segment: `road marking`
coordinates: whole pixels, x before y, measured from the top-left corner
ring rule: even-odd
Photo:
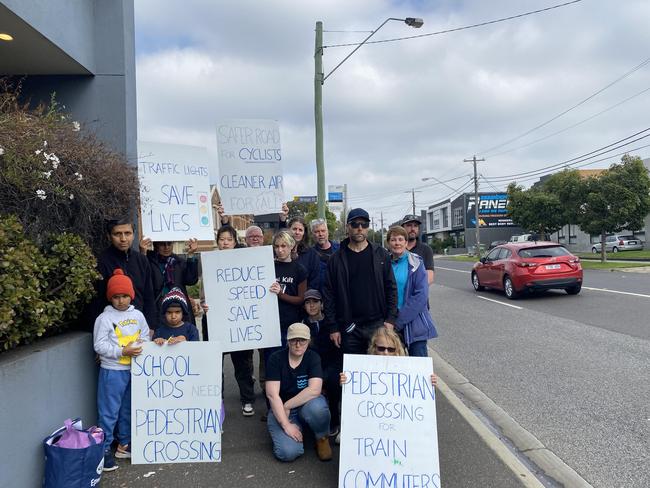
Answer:
[[[492,299],[481,296],[476,297],[485,300],[502,305],[521,310],[524,308],[519,306],[518,306]]]
[[[445,270],[453,271],[461,273],[470,273],[470,271],[454,269],[452,268],[448,268],[444,267],[436,266],[436,270],[440,269]]]
[[[634,296],[648,298],[650,298],[650,295],[637,293],[620,291],[607,289],[605,288],[599,288],[587,287],[583,286],[582,289],[584,289],[594,291],[600,291],[619,294]]]

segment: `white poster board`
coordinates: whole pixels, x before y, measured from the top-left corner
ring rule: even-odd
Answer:
[[[131,371],[131,389],[132,395],[131,430],[132,464],[148,464],[193,462],[221,462],[221,438],[220,421],[222,414],[222,350],[217,342],[188,342],[159,346],[152,342],[145,342],[141,355],[132,358]]]
[[[362,486],[412,486],[440,488],[440,478],[435,400],[435,390],[431,383],[432,363],[431,358],[345,354],[343,367],[347,381],[343,386],[339,481],[339,488],[348,488]]]
[[[143,235],[155,241],[185,241],[190,238],[196,238],[200,240],[214,240],[207,149],[199,147],[167,144],[138,141],[138,175],[140,183],[140,193],[142,228]]]
[[[277,296],[269,291],[269,287],[275,280],[275,271],[272,246],[254,247],[201,253],[203,284],[206,303],[209,307],[207,315],[209,340],[218,340],[223,347],[224,352],[281,346],[281,340]]]
[[[226,120],[217,125],[217,137],[219,170],[218,189],[226,215],[252,214],[257,215],[281,212],[282,205],[285,200],[283,185],[283,175],[279,127],[277,121],[249,119],[251,120]]]

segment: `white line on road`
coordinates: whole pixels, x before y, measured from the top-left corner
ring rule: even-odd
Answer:
[[[607,289],[605,288],[599,288],[587,287],[583,286],[582,289],[584,289],[594,291],[601,291],[605,292],[614,293],[639,297],[650,298],[650,295],[637,293],[620,291]]]
[[[518,306],[492,299],[481,296],[476,297],[485,300],[502,305],[521,310],[524,308],[519,306]]]
[[[470,271],[454,269],[452,268],[448,268],[444,267],[436,266],[436,270],[440,269],[445,270],[453,271],[461,273],[470,273]]]

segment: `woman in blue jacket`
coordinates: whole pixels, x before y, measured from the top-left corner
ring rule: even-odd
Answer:
[[[398,317],[394,328],[402,335],[410,356],[423,357],[428,357],[427,340],[438,336],[428,309],[428,285],[427,274],[422,259],[416,254],[409,252],[406,248],[408,236],[405,230],[399,226],[394,226],[389,229],[387,236],[387,243],[392,256],[392,266],[397,286],[398,296]]]

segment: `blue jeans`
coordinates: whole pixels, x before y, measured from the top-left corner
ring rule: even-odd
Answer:
[[[301,431],[306,425],[313,431],[316,439],[320,439],[329,435],[330,414],[326,399],[321,395],[300,406],[291,410],[289,415],[289,419],[292,423],[296,424]],[[271,408],[268,414],[267,427],[273,443],[273,454],[278,460],[288,462],[293,461],[304,453],[303,443],[294,440],[286,434],[275,417]]]
[[[408,350],[409,356],[414,357],[428,357],[427,340],[417,341],[412,343],[408,346]]]
[[[97,393],[98,423],[105,435],[104,450],[109,450],[113,440],[113,433],[116,423],[118,430],[118,439],[120,444],[126,445],[131,443],[131,370],[112,370],[100,368]]]

